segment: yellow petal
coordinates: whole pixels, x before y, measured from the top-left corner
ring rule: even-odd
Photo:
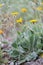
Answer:
[[[32,23],[34,23],[38,21],[34,19],[29,21]]]
[[[23,21],[22,17],[21,19],[20,17],[19,19],[15,21],[18,23],[22,23]]]
[[[18,15],[20,13],[16,12],[12,12],[11,15]]]
[[[37,10],[40,10],[38,11],[43,10],[43,8],[39,6],[38,8],[37,6]]]
[[[27,9],[26,8],[22,8],[21,11],[22,12],[27,12]]]
[[[0,4],[0,8],[1,7],[5,4]]]

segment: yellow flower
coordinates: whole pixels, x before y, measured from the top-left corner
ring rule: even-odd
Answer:
[[[15,21],[18,23],[22,23],[23,21],[22,17],[21,19],[20,17],[19,19]]]
[[[26,8],[22,8],[21,11],[22,12],[27,12],[27,9]]]
[[[4,31],[0,30],[0,34],[3,34],[3,32]]]
[[[20,14],[17,12],[13,12],[10,14],[14,16]]]
[[[38,21],[34,19],[29,21],[32,23],[34,23]]]
[[[43,58],[43,53],[42,54],[41,52],[40,57]]]
[[[43,10],[43,9],[40,5],[38,8],[37,6],[37,10],[40,10],[38,11],[42,10]]]
[[[0,7],[4,6],[2,5],[4,4],[0,4]]]

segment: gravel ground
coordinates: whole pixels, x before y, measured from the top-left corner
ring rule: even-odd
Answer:
[[[43,58],[40,58],[35,61],[27,62],[23,64],[20,65],[43,65]]]

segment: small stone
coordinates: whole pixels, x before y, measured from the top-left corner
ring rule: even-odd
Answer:
[[[14,65],[13,61],[12,63],[11,61],[10,65]]]

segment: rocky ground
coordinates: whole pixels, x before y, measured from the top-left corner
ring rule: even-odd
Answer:
[[[43,65],[43,58],[40,58],[35,61],[27,62],[23,64],[20,65]]]

